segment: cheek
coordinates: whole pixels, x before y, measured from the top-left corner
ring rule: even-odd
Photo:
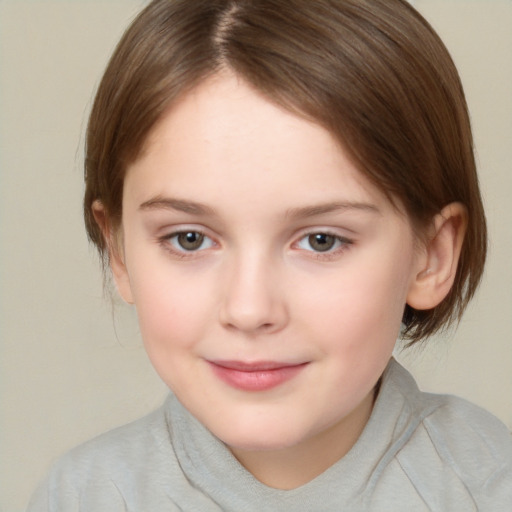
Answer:
[[[373,350],[377,355],[380,351],[389,352],[393,347],[399,332],[408,286],[408,281],[403,270],[408,261],[380,260],[377,265],[374,261],[365,261],[362,257],[356,265],[351,265],[347,272],[334,273],[326,279],[323,287],[316,287],[314,293],[303,293],[303,309],[302,318],[315,320],[310,327],[325,334],[324,340],[329,340],[329,349],[345,353],[350,352],[371,355]],[[316,284],[311,282],[309,288]]]
[[[178,347],[187,347],[194,343],[203,331],[203,320],[211,314],[211,298],[210,287],[205,279],[198,280],[179,272],[161,272],[154,266],[152,271],[143,271],[139,277],[136,271],[132,273],[132,288],[142,337],[149,352],[156,349],[170,351]]]
[[[207,292],[208,286],[197,287],[188,280],[180,280],[179,276],[169,276],[164,279],[159,274],[155,280],[147,271],[143,280],[138,280],[134,295],[141,335],[148,357],[156,371],[165,383],[178,394],[183,392],[182,387],[197,370],[195,354],[201,343],[207,336],[208,324],[206,320],[211,316],[211,301]]]

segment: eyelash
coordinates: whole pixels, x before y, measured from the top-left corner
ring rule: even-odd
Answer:
[[[311,254],[309,256],[315,259],[325,261],[330,261],[338,257],[352,245],[354,241],[343,236],[338,235],[327,230],[320,230],[316,231],[310,231],[303,234],[297,241],[292,244],[292,248],[297,247]],[[184,229],[170,233],[157,239],[159,243],[165,249],[181,259],[193,258],[203,251],[217,245],[214,240],[199,229],[192,229],[188,230]],[[311,237],[320,236],[331,237],[336,245],[334,248],[330,248],[324,251],[315,250],[314,248],[308,249],[299,246],[305,239],[309,244],[311,241]],[[197,249],[192,249],[188,250],[183,247],[179,248],[173,243],[173,239],[177,242],[178,237],[189,234],[193,234],[202,237],[201,244]],[[201,248],[205,240],[209,242],[209,246],[205,248]]]
[[[343,253],[349,249],[349,248],[354,242],[353,240],[326,230],[319,230],[317,231],[311,231],[304,233],[294,245],[298,245],[306,239],[308,244],[311,242],[311,237],[320,236],[332,237],[336,245],[334,248],[330,248],[325,251],[318,251],[313,248],[311,250],[307,249],[302,249],[310,253],[310,257],[323,261],[331,261],[339,257]]]
[[[216,244],[214,240],[199,229],[184,229],[170,233],[159,238],[158,241],[165,249],[181,259],[190,258],[194,257],[197,253],[202,252],[205,248],[192,249],[188,250],[182,247],[181,249],[175,246],[173,240],[181,236],[186,235],[193,234],[203,238],[202,243],[207,239],[210,243],[208,249]]]

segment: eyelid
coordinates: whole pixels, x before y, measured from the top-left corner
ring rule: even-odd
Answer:
[[[292,248],[297,248],[315,259],[326,260],[333,259],[341,255],[344,251],[348,250],[350,246],[354,244],[354,240],[352,237],[348,237],[340,233],[335,229],[331,228],[314,227],[303,231],[296,236],[292,245]],[[305,239],[313,235],[321,234],[331,236],[340,244],[336,247],[325,251],[316,251],[312,248],[310,250],[298,247],[298,244]]]
[[[189,253],[196,252],[200,252],[210,248],[214,245],[214,241],[209,237],[199,232],[195,231],[185,230],[187,231],[178,232],[173,234],[167,238],[173,247],[180,252]],[[190,234],[198,235],[200,239],[200,244],[198,248],[192,249],[188,249],[182,246],[180,248],[180,237],[183,235],[188,235]],[[206,247],[202,247],[206,244]],[[176,243],[175,245],[174,240]]]
[[[157,236],[157,242],[166,250],[172,254],[182,259],[187,258],[193,258],[198,256],[202,253],[212,248],[218,247],[219,245],[214,236],[210,234],[209,230],[201,226],[193,225],[181,225],[177,226],[169,227],[162,234]],[[211,241],[211,243],[209,247],[192,250],[181,249],[177,247],[172,243],[172,239],[184,233],[196,233]]]
[[[355,237],[354,231],[344,228],[326,227],[319,225],[321,226],[314,226],[305,228],[298,231],[294,238],[295,240],[299,240],[312,235],[319,234],[323,234],[335,237],[335,238],[347,241],[353,242]],[[348,231],[351,234],[347,234]]]

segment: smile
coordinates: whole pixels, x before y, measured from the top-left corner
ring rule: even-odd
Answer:
[[[268,361],[262,362],[249,363],[238,361],[208,361],[215,375],[225,383],[232,387],[245,391],[266,391],[281,385],[298,375],[309,363],[292,364]]]

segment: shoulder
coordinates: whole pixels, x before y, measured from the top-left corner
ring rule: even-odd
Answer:
[[[73,466],[75,472],[80,471],[89,471],[93,466],[96,472],[108,471],[110,476],[119,471],[126,475],[124,469],[128,467],[135,468],[140,465],[141,461],[159,454],[162,446],[168,446],[169,426],[166,422],[165,405],[146,416],[123,426],[111,430],[75,448],[62,457],[55,466],[55,470],[62,466],[68,469]]]
[[[105,433],[73,449],[56,461],[46,479],[33,496],[28,511],[35,511],[122,510],[126,510],[126,503],[136,503],[140,499],[139,490],[152,475],[179,472],[179,467],[173,453],[167,416],[167,402],[160,409],[138,420]]]
[[[434,395],[431,399],[439,404],[423,421],[423,425],[428,433],[433,445],[446,463],[454,467],[463,479],[473,487],[484,491],[486,486],[492,486],[492,483],[504,478],[512,493],[512,436],[503,423],[484,409],[457,397],[446,395],[438,396]]]
[[[407,441],[397,456],[404,470],[412,480],[432,482],[432,487],[459,489],[461,495],[467,495],[468,499],[474,503],[478,510],[496,510],[503,505],[512,511],[512,435],[501,421],[485,410],[459,397],[426,393],[419,391],[411,377],[403,368],[398,367],[395,381],[408,407],[413,413],[416,419]],[[426,488],[423,482],[420,487]]]

